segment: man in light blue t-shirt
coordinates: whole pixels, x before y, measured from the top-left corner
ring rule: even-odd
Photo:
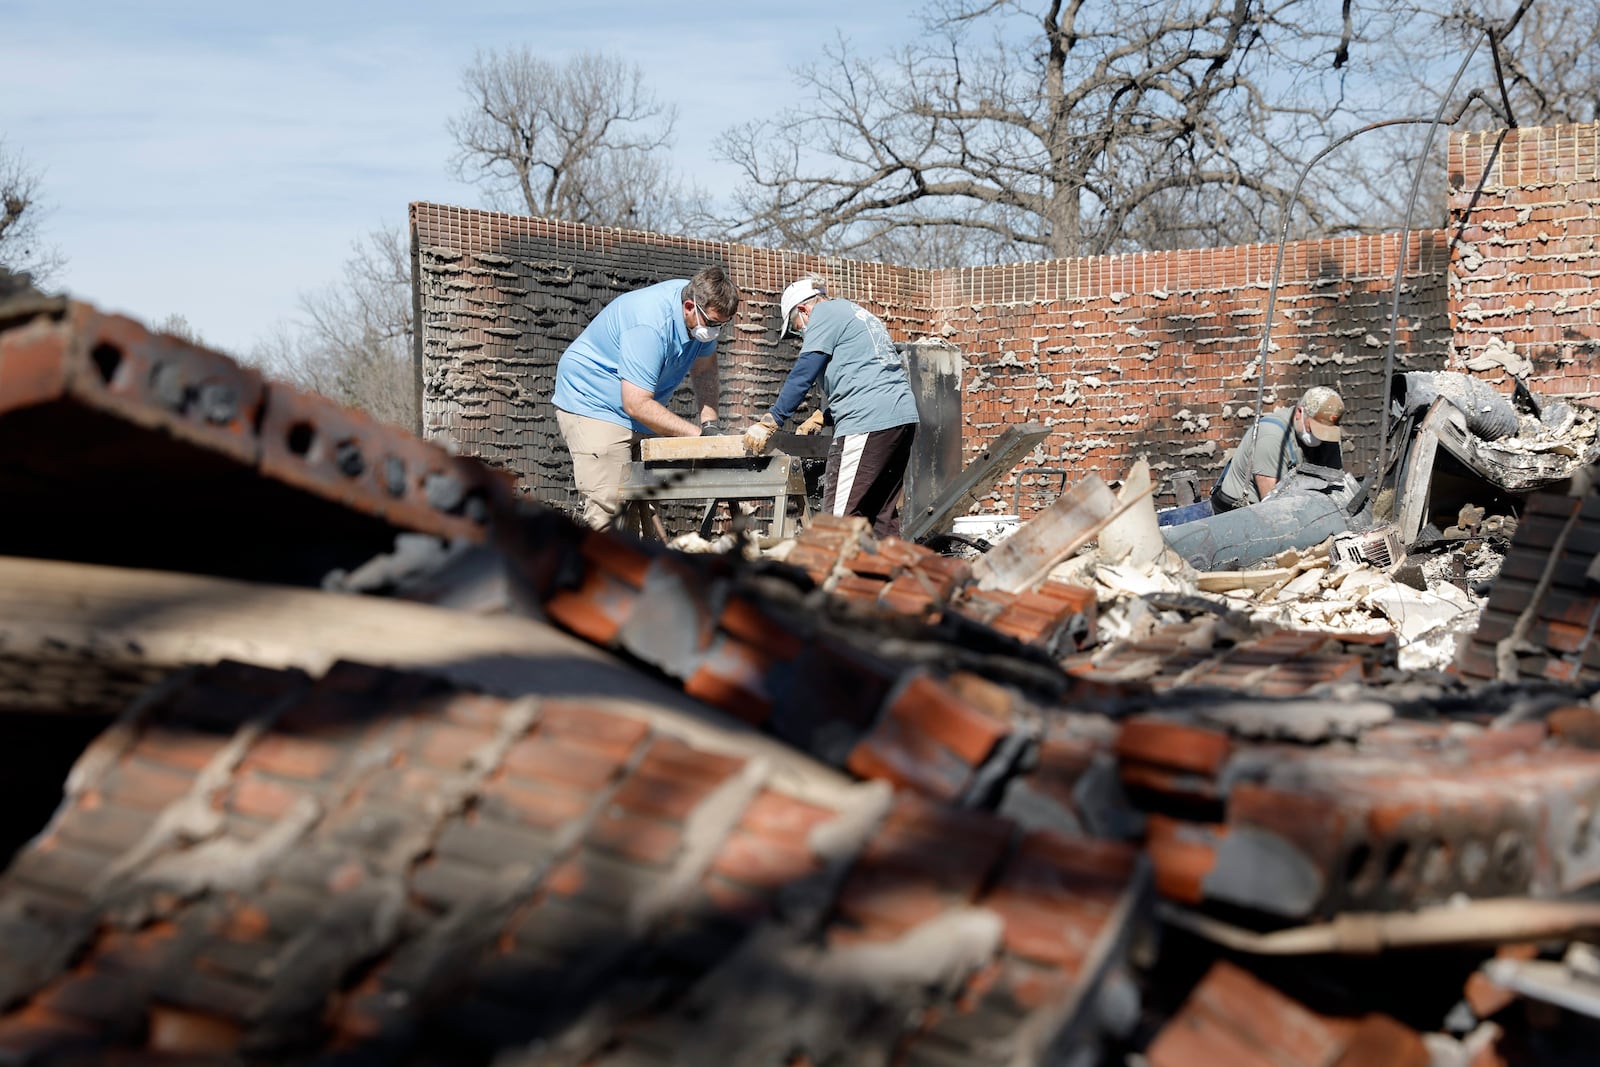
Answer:
[[[919,418],[905,365],[882,320],[848,299],[830,299],[821,280],[807,277],[788,285],[779,301],[783,322],[780,338],[792,329],[802,334],[800,354],[768,413],[744,433],[747,449],[764,452],[771,437],[794,412],[814,382],[821,377],[827,411],[835,430],[824,473],[824,510],[835,515],[859,515],[871,519],[876,536],[899,535],[899,502]]]
[[[575,483],[584,500],[583,520],[593,528],[602,528],[614,522],[620,509],[620,488],[639,439],[650,434],[685,437],[717,432],[719,385],[715,352],[719,334],[739,309],[739,290],[720,267],[707,267],[686,280],[667,281],[621,295],[608,304],[568,347],[558,362],[553,400],[560,429],[572,456]],[[664,406],[687,375],[690,379],[698,409],[698,423],[680,417]]]

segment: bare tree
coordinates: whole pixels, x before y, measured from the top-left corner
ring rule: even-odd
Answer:
[[[1436,20],[1419,19],[1419,5],[1296,0],[941,0],[928,9],[924,37],[882,61],[862,59],[840,38],[818,62],[797,71],[801,101],[776,115],[731,131],[718,142],[719,153],[744,171],[731,234],[807,250],[852,254],[939,255],[970,262],[1099,254],[1123,250],[1238,243],[1273,237],[1303,163],[1336,139],[1378,119],[1414,116],[1419,100],[1390,81],[1399,65],[1447,57]],[[1366,228],[1376,189],[1396,184],[1393,154],[1361,152],[1313,173],[1293,207],[1298,231],[1327,233]],[[1402,152],[1421,139],[1410,130],[1384,149]],[[1418,40],[1425,21],[1432,40]]]
[[[409,239],[399,227],[373,231],[355,242],[340,282],[321,291],[303,294],[300,299],[301,320],[280,325],[257,348],[253,359],[267,371],[343,404],[363,410],[380,420],[410,426],[415,418],[415,391],[411,347],[413,328]]]
[[[1263,92],[1264,67],[1284,62],[1293,42],[1295,63],[1309,62],[1317,51],[1316,30],[1287,22],[1307,0],[1181,0],[1157,5],[1131,0],[948,0],[930,9],[928,36],[881,65],[854,57],[843,39],[825,51],[825,61],[798,72],[807,102],[724,136],[718,150],[745,172],[739,203],[752,220],[741,233],[807,249],[868,252],[915,232],[953,231],[970,260],[1096,254],[1136,245],[1213,243],[1227,238],[1210,213],[1185,212],[1186,230],[1157,225],[1180,203],[1221,198],[1252,224],[1288,194],[1269,165],[1279,150],[1265,134],[1270,113],[1321,121],[1327,106],[1306,99],[1290,77],[1279,76],[1280,103],[1270,107]]]
[[[1478,41],[1486,32],[1499,33],[1511,20],[1517,20],[1514,32],[1500,39],[1497,58],[1486,47],[1476,59],[1482,68],[1498,59],[1499,75],[1505,84],[1509,113],[1498,116],[1507,124],[1530,126],[1592,122],[1600,117],[1600,26],[1590,0],[1547,0],[1531,4],[1509,0],[1488,0],[1471,6],[1461,5],[1436,16],[1447,40],[1457,41],[1459,47]]]
[[[651,229],[669,229],[681,216],[681,194],[663,151],[671,147],[676,108],[660,102],[645,88],[639,67],[602,53],[586,52],[558,65],[523,47],[479,53],[463,74],[462,86],[472,103],[447,125],[459,149],[451,162],[457,177],[480,184],[500,208],[584,223]]]
[[[13,273],[30,277],[35,284],[45,284],[66,264],[64,258],[56,249],[42,242],[40,223],[45,210],[39,193],[40,181],[37,172],[30,168],[21,156],[8,150],[4,141],[0,139],[0,265]]]
[[[180,313],[172,313],[154,325],[155,331],[174,337],[197,346],[204,346],[205,342],[200,332]]]
[[[1594,22],[1592,0],[1478,0],[1468,4],[1450,0],[1410,0],[1393,6],[1376,24],[1356,24],[1352,36],[1367,62],[1359,77],[1368,85],[1380,87],[1390,117],[1402,114],[1428,120],[1438,115],[1455,131],[1593,121],[1600,116],[1600,27]],[[1447,140],[1442,130],[1432,139],[1432,158],[1422,159],[1427,126],[1420,124],[1382,129],[1317,165],[1322,174],[1318,194],[1326,204],[1319,233],[1370,232],[1446,224]],[[1414,204],[1409,201],[1410,180],[1421,168],[1420,195]],[[1358,7],[1354,0],[1345,0],[1345,11]]]

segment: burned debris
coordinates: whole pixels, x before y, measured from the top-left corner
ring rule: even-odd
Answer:
[[[1507,398],[1480,380],[1464,374],[1408,372],[1397,376],[1391,398],[1394,514],[1401,540],[1407,544],[1436,539],[1452,528],[1438,523],[1466,507],[1491,508],[1491,514],[1506,516],[1509,504],[1533,491],[1568,481],[1600,459],[1599,414],[1582,404],[1541,400],[1519,379],[1512,399]]]
[[[333,568],[353,567],[391,547],[397,532],[416,531],[447,540],[483,541],[490,513],[512,492],[510,478],[403,434],[395,434],[366,416],[273,381],[216,353],[77,302],[22,299],[0,305],[0,448],[8,458],[0,479],[9,514],[27,518],[0,529],[0,553],[169,570],[313,586]]]
[[[1087,477],[989,553],[950,554],[823,515],[766,553],[679,553],[515,498],[487,467],[262,380],[228,360],[74,303],[10,312],[0,331],[0,438],[8,497],[38,521],[7,527],[0,681],[6,711],[94,725],[62,739],[74,760],[58,808],[0,876],[0,1053],[14,1063],[797,1063],[1285,1065],[1556,1063],[1594,1039],[1591,950],[1600,913],[1600,715],[1594,699],[1600,499],[1577,484],[1589,446],[1517,452],[1563,463],[1574,495],[1534,492],[1513,526],[1428,490],[1428,517],[1460,566],[1397,581],[1411,551],[1391,523],[1332,523],[1312,547],[1272,540],[1270,499],[1251,563],[1221,554],[1250,538],[1209,531],[1213,568],[1197,571],[1156,524],[1149,471],[1133,471],[1117,492]],[[1467,564],[1490,541],[1510,544],[1498,576]],[[1344,477],[1310,471],[1311,493],[1353,491]],[[967,498],[991,471],[970,471],[945,495]]]

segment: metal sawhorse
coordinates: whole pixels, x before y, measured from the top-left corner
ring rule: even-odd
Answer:
[[[802,503],[802,519],[809,515],[801,459],[782,453],[732,459],[700,459],[684,461],[634,461],[620,490],[622,503],[669,501],[706,501],[706,509],[701,521],[702,536],[707,532],[718,501],[772,500],[774,513],[771,535],[777,541],[789,536],[788,504],[791,497],[798,497]]]

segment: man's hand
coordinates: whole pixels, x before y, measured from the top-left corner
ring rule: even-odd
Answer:
[[[743,442],[746,451],[752,453],[763,453],[767,451],[771,437],[779,428],[778,424],[770,412],[763,415],[761,419],[744,431]]]
[[[700,427],[701,436],[720,436],[724,432],[720,422],[713,420],[701,422]]]
[[[808,435],[820,432],[823,426],[825,418],[825,413],[823,409],[819,408],[797,427],[795,432],[800,435]]]

